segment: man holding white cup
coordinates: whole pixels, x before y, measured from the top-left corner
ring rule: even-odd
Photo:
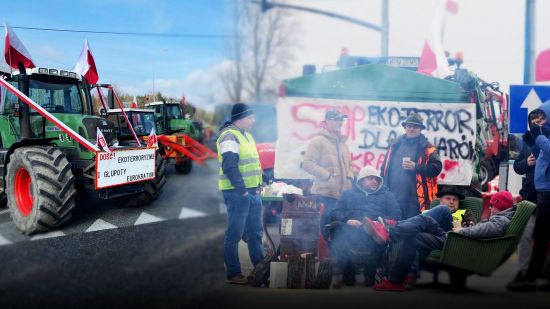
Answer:
[[[421,132],[425,128],[422,117],[416,113],[410,113],[407,118],[402,124],[405,130],[405,134],[397,138],[390,146],[381,169],[381,175],[392,193],[396,196],[397,201],[401,208],[403,220],[419,214],[422,210],[429,209],[431,202],[437,193],[437,178],[442,168],[442,164],[437,153],[436,149]]]

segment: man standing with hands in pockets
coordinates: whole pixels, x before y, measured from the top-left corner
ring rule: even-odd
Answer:
[[[329,231],[325,226],[329,221],[329,214],[336,208],[336,204],[343,191],[352,188],[353,173],[351,169],[351,156],[348,148],[346,144],[346,137],[342,135],[341,131],[343,123],[347,116],[341,113],[337,110],[328,110],[325,114],[325,119],[322,123],[322,128],[315,137],[313,137],[309,144],[302,163],[302,168],[314,177],[311,193],[320,196],[318,201],[323,203],[325,207],[321,220],[321,232],[325,240],[329,241]]]
[[[231,113],[231,121],[222,126],[217,141],[217,146],[219,165],[219,188],[222,192],[227,208],[227,227],[224,240],[224,260],[226,268],[226,283],[237,284],[247,284],[249,280],[242,274],[238,254],[238,244],[242,237],[246,236],[250,259],[254,266],[264,258],[262,244],[263,229],[261,219],[262,206],[259,191],[262,180],[262,171],[254,139],[249,132],[255,121],[253,112],[246,104],[238,103],[233,106]]]

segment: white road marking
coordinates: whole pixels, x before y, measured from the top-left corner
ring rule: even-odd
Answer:
[[[66,234],[64,232],[60,231],[53,231],[46,233],[42,234],[38,234],[32,237],[30,240],[34,240],[48,238],[58,237],[62,236],[66,236]]]
[[[143,211],[134,224],[134,225],[138,225],[143,224],[155,222],[164,221],[165,219],[149,214]]]
[[[9,244],[12,242],[8,240],[7,239],[0,235],[0,246]]]
[[[89,232],[102,230],[109,229],[118,228],[118,227],[101,219],[99,219],[95,221],[85,232]]]
[[[208,215],[207,214],[203,212],[187,208],[182,208],[178,218],[181,219],[196,217],[200,217]]]
[[[5,208],[7,209],[0,210],[0,214],[9,213],[9,208]]]

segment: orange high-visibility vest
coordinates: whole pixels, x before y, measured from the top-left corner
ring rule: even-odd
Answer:
[[[431,201],[435,198],[438,191],[437,184],[437,176],[433,177],[426,177],[417,172],[416,176],[417,198],[420,205],[420,210],[421,212],[430,208]],[[417,162],[418,165],[427,165],[429,158],[436,150],[435,146],[430,145],[424,149],[424,155],[420,156]],[[383,177],[386,177],[393,147],[394,146],[390,146],[387,156],[386,163],[384,167],[384,173]]]

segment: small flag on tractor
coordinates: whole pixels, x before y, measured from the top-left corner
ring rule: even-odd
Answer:
[[[23,63],[25,68],[35,68],[32,58],[30,54],[15,33],[9,26],[6,22],[5,24],[5,46],[4,55],[6,63],[13,68],[18,68],[18,63]]]
[[[149,137],[147,141],[147,147],[158,147],[158,142],[154,127],[153,129],[152,127],[151,133],[150,131]]]
[[[111,152],[108,146],[104,136],[99,128],[98,127],[96,132],[97,138],[97,146],[104,151],[109,153]]]
[[[133,108],[138,108],[138,106],[136,96],[135,97],[134,95],[133,100],[130,107]]]

